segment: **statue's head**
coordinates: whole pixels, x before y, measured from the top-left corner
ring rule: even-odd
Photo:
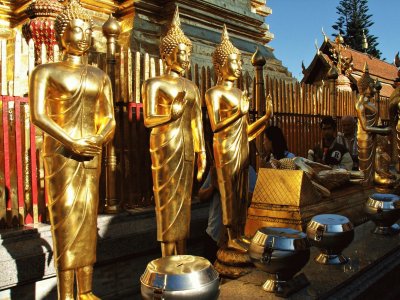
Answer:
[[[226,26],[224,25],[221,41],[220,45],[218,45],[212,55],[213,63],[215,71],[219,78],[230,80],[235,80],[241,76],[242,68],[241,52],[233,45],[229,39],[229,37]]]
[[[374,80],[370,77],[369,71],[367,63],[365,63],[364,69],[364,73],[358,81],[357,84],[359,94],[369,98],[374,96],[375,92],[375,84]]]
[[[180,27],[180,23],[178,7],[176,9],[173,20],[169,29],[165,37],[162,39],[160,47],[160,53],[162,58],[165,62],[168,68],[177,72],[182,73],[190,67],[190,56],[192,49],[192,44],[190,40],[186,37],[184,33]]]
[[[80,5],[79,0],[71,0],[62,12],[56,17],[55,24],[55,28],[59,42],[60,42],[63,49],[68,53],[76,55],[82,55],[90,48],[92,39],[92,34],[93,20],[87,11]]]

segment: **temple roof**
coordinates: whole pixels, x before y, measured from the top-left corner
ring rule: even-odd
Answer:
[[[372,78],[376,79],[377,78],[382,82],[382,89],[379,95],[386,97],[390,97],[394,89],[392,86],[397,76],[397,69],[395,65],[379,59],[375,58],[368,54],[346,47],[342,53],[344,56],[353,58],[353,70],[349,78],[353,84],[353,85],[356,90],[356,83],[363,73],[364,64],[367,62],[369,68],[369,72]],[[337,47],[338,44],[328,39],[321,45],[318,52],[308,67],[303,72],[304,76],[302,82],[310,84],[325,78],[325,76],[328,71],[330,66],[334,64],[331,51],[332,48]]]

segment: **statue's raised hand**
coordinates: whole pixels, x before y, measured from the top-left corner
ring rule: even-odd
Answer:
[[[250,104],[250,100],[248,96],[247,90],[246,90],[242,92],[242,94],[240,106],[242,114],[246,114],[248,112]]]
[[[185,105],[187,101],[185,98],[186,94],[186,91],[182,91],[181,93],[180,91],[172,102],[171,109],[171,119],[174,120],[175,120],[181,117],[184,111]]]

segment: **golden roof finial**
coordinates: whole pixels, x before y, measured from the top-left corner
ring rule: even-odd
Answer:
[[[212,57],[214,68],[218,74],[219,76],[219,67],[222,67],[226,62],[227,57],[231,54],[236,54],[241,55],[241,53],[231,42],[229,38],[229,36],[226,25],[224,23],[223,30],[221,39],[221,43],[217,46],[212,55]]]
[[[189,49],[190,52],[192,48],[192,42],[187,38],[181,28],[181,24],[179,16],[179,10],[177,5],[176,8],[173,19],[170,25],[170,27],[166,35],[162,40],[160,46],[160,53],[163,59],[167,55],[171,54],[174,49],[180,44],[185,44]]]
[[[319,47],[318,46],[318,42],[316,38],[315,40],[315,46],[317,53],[317,55],[320,55],[321,52]]]
[[[81,5],[79,0],[70,0],[68,4],[61,13],[57,16],[55,21],[54,24],[56,32],[59,36],[62,36],[66,28],[69,24],[71,20],[76,19],[80,19],[91,24],[92,27],[93,25],[93,21],[91,16],[86,9],[84,9]]]
[[[324,37],[324,41],[327,42],[329,39],[327,35],[325,33],[323,27],[322,28],[322,33]]]
[[[302,69],[302,73],[305,74],[306,70],[306,68],[304,64],[304,61],[302,61],[301,65]]]

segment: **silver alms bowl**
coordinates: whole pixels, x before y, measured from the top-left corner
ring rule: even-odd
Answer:
[[[341,264],[345,263],[349,260],[340,253],[353,241],[354,235],[354,228],[349,219],[343,216],[334,214],[322,214],[320,215],[314,216],[307,226],[307,236],[312,245],[320,249],[320,254],[315,259],[318,263],[325,264]]]
[[[376,226],[373,232],[377,234],[388,235],[394,234],[400,232],[398,224],[394,224],[400,217],[400,197],[396,195],[392,194],[385,194],[375,193],[369,197],[367,201],[365,206],[365,210],[370,219],[374,222]]]
[[[141,290],[142,298],[146,300],[160,299],[167,300],[214,300],[218,298],[219,294],[219,274],[207,259],[201,257],[188,255],[176,255],[157,259],[150,262],[140,279],[141,283]]]
[[[263,227],[258,230],[251,241],[249,249],[249,255],[252,261],[257,268],[268,273],[269,277],[263,286],[264,291],[280,293],[288,281],[292,279],[294,275],[300,271],[308,261],[310,256],[310,245],[305,234],[302,232],[288,228]]]

